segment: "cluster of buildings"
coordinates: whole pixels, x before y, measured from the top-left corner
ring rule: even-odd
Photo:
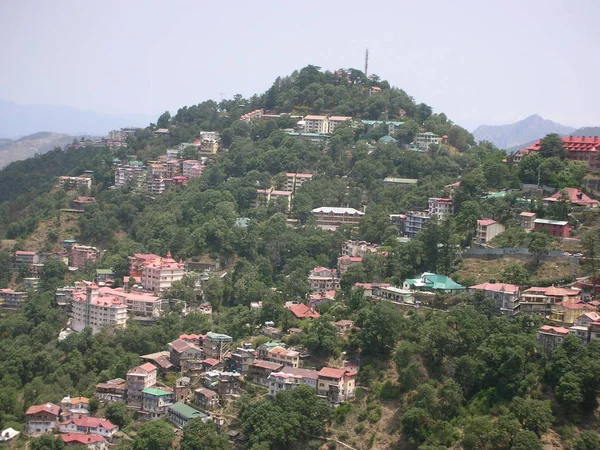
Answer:
[[[75,149],[90,147],[97,147],[95,148],[107,147],[110,149],[127,148],[127,138],[134,135],[136,131],[142,129],[137,127],[129,127],[118,130],[113,130],[109,132],[107,136],[88,139],[82,138],[66,146],[65,145],[65,150],[70,148]]]
[[[305,182],[312,180],[313,175],[309,173],[296,173],[286,173],[285,175],[286,179],[282,189],[277,191],[275,188],[263,189],[259,189],[256,191],[257,195],[252,204],[253,207],[257,207],[263,205],[267,205],[271,202],[275,202],[283,198],[286,203],[288,212],[292,210],[293,199],[296,192]]]

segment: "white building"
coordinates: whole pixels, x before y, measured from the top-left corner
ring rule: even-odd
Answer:
[[[453,200],[449,198],[428,198],[428,212],[429,216],[437,216],[439,219],[446,215],[453,214],[454,210]]]
[[[475,240],[478,244],[486,244],[492,240],[496,236],[504,232],[505,230],[505,226],[491,219],[481,219],[477,221],[477,234]]]
[[[431,144],[435,144],[439,145],[442,141],[441,137],[431,132],[425,132],[423,133],[418,133],[415,137],[413,143],[415,146],[422,150],[428,150]]]
[[[359,225],[360,220],[365,214],[353,208],[331,207],[321,207],[312,210],[312,213],[315,217],[317,226],[326,230],[335,231],[339,226],[344,225],[355,227]]]
[[[92,285],[87,287],[85,295],[79,294],[73,296],[71,315],[71,328],[75,331],[79,332],[87,327],[91,327],[93,334],[97,334],[104,327],[125,328],[127,319],[127,306],[121,302],[118,298],[112,297],[100,297],[97,286]]]
[[[271,373],[267,378],[267,386],[269,390],[269,396],[274,397],[279,392],[285,390],[292,390],[301,385],[307,385],[312,388],[316,389],[317,387],[318,372],[314,370],[288,367],[284,367],[278,372]]]
[[[340,286],[339,285],[340,280],[337,274],[337,270],[323,267],[317,267],[310,271],[308,277],[309,289],[313,291],[320,291],[339,290]]]
[[[142,286],[146,289],[155,292],[162,292],[170,288],[173,282],[181,280],[185,274],[185,270],[183,262],[176,262],[171,256],[170,251],[165,258],[161,258],[147,263],[142,267],[141,278]]]
[[[307,115],[304,119],[304,132],[308,133],[327,134],[331,134],[340,123],[350,120],[352,120],[352,117],[342,116],[333,116],[311,115]]]
[[[512,316],[518,314],[520,295],[520,287],[517,285],[502,283],[485,283],[477,285],[471,286],[470,285],[469,290],[483,292],[485,297],[493,299],[503,315]]]
[[[286,173],[286,180],[285,191],[295,192],[307,181],[312,180],[314,174],[304,173]]]

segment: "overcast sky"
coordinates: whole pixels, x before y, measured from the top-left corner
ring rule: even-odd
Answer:
[[[369,73],[376,73],[420,102],[424,102],[465,126],[513,122],[535,113],[570,126],[600,125],[600,90],[598,86],[600,29],[597,25],[600,4],[599,0],[430,0],[381,0],[373,2],[353,0],[260,1],[152,0],[0,0],[0,98],[23,104],[57,104],[104,112],[155,114],[212,99],[265,92],[276,77],[313,63],[325,69],[363,68],[365,47],[370,50]]]

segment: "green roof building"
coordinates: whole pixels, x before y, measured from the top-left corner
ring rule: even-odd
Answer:
[[[395,143],[396,141],[397,140],[388,135],[386,135],[382,137],[378,140],[378,142],[383,143]]]
[[[208,415],[189,406],[181,402],[177,402],[169,407],[168,413],[168,417],[170,421],[178,427],[183,428],[187,422],[195,418],[201,418],[205,422],[209,419]]]
[[[466,289],[466,287],[457,283],[447,276],[424,272],[420,278],[410,279],[405,280],[403,286],[404,289],[433,292],[452,293],[458,292]]]

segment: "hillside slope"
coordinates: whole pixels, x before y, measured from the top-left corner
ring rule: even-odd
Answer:
[[[472,133],[477,141],[487,141],[491,142],[499,148],[506,149],[517,146],[521,146],[526,143],[539,139],[550,133],[565,134],[571,133],[576,128],[562,125],[535,114],[520,121],[510,124],[497,126],[485,125],[480,126]]]
[[[29,158],[37,154],[43,154],[57,147],[61,147],[73,141],[73,136],[62,134],[46,132],[41,132],[26,136],[14,141],[7,139],[0,140],[0,169],[12,162]]]

